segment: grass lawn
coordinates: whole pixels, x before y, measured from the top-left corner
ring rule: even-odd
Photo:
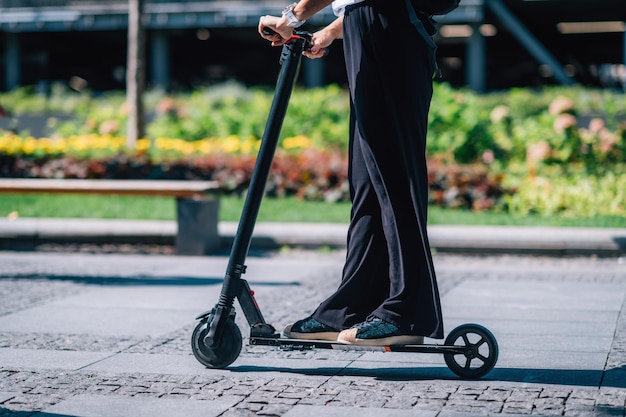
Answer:
[[[60,218],[106,218],[158,220],[174,220],[176,216],[175,199],[165,197],[140,197],[44,194],[0,194],[0,216],[6,217],[15,212],[19,217]],[[560,216],[514,216],[506,213],[490,212],[476,212],[431,207],[429,213],[429,224],[450,225],[500,225],[525,226],[605,227],[626,228],[626,217],[610,216],[599,216],[591,218],[568,218]],[[293,199],[275,199],[267,198],[262,203],[258,221],[263,222],[313,222],[348,223],[351,204],[343,203],[306,202]],[[220,221],[238,221],[243,205],[243,199],[234,197],[220,197]]]

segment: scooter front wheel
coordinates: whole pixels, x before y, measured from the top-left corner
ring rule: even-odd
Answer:
[[[241,352],[242,346],[242,337],[241,332],[237,325],[230,319],[224,321],[223,326],[221,330],[219,339],[215,345],[210,347],[205,344],[204,340],[210,324],[209,320],[202,320],[195,328],[192,335],[192,350],[194,355],[199,362],[209,368],[220,369],[227,367],[235,361]]]

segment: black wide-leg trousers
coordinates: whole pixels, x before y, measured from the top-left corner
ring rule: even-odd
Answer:
[[[369,0],[347,8],[344,18],[344,51],[351,97],[351,111],[349,153],[349,176],[352,205],[346,260],[341,283],[336,292],[319,305],[312,317],[335,328],[344,329],[365,320],[371,315],[396,324],[404,334],[443,338],[443,327],[439,295],[426,228],[428,196],[428,187],[425,149],[429,107],[432,94],[432,78],[434,70],[434,43],[419,33],[408,19],[404,1]]]

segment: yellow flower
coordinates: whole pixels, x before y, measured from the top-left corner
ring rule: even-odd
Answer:
[[[150,140],[147,138],[141,138],[143,139],[138,139],[135,145],[135,150],[138,152],[145,152],[149,150],[150,148]]]
[[[51,151],[54,153],[63,153],[67,152],[68,148],[68,142],[66,138],[61,138],[54,140],[51,144]]]
[[[234,135],[232,135],[223,141],[222,146],[223,151],[227,153],[235,153],[239,151],[241,147],[240,146],[240,142],[238,137]]]
[[[33,137],[28,137],[23,141],[22,146],[22,152],[28,155],[35,153],[38,144],[36,139]]]
[[[180,140],[180,147],[181,153],[186,154],[184,155],[189,155],[194,153],[194,145],[192,142],[188,142]]]
[[[251,136],[245,140],[241,142],[241,152],[247,154],[249,154],[258,150],[260,146],[260,141],[259,141],[255,138]]]
[[[206,154],[213,152],[216,148],[215,141],[215,139],[211,138],[206,138],[199,141],[198,142],[198,148],[197,148],[199,153]]]
[[[285,149],[308,148],[312,147],[312,142],[307,136],[301,135],[291,137],[289,138],[285,138],[283,142],[283,146]]]
[[[155,141],[155,145],[157,149],[164,151],[171,150],[171,140],[166,138],[157,138]]]

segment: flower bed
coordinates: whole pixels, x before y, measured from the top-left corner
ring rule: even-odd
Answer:
[[[236,194],[244,193],[250,181],[256,158],[254,149],[258,149],[258,142],[245,141],[237,147],[232,143],[233,137],[223,141],[212,139],[194,142],[171,139],[154,140],[154,148],[149,150],[146,140],[138,141],[136,149],[130,150],[125,147],[123,138],[88,136],[56,141],[48,139],[21,138],[14,135],[0,136],[0,172],[3,176],[32,178],[149,179],[200,179],[217,181],[222,192]],[[306,200],[345,201],[349,199],[349,189],[347,179],[347,158],[344,151],[338,150],[307,149],[308,141],[306,137],[295,137],[284,140],[288,148],[278,150],[274,159],[267,186],[268,195],[277,197],[292,196]],[[502,178],[491,179],[483,165],[461,166],[443,165],[432,162],[428,181],[433,189],[432,202],[443,207],[463,207],[477,209],[489,209],[494,207],[506,192],[499,183]]]
[[[576,88],[553,88],[540,91],[525,89],[482,95],[437,84],[430,115],[427,151],[430,159],[431,203],[444,207],[463,207],[475,210],[497,209],[520,214],[536,213],[578,215],[610,214],[626,215],[626,203],[622,190],[626,181],[626,96],[605,91]],[[33,138],[26,132],[0,134],[0,175],[18,177],[207,179],[219,181],[225,193],[241,193],[247,188],[272,96],[271,91],[226,84],[187,94],[169,95],[153,91],[145,97],[149,111],[148,138],[139,140],[131,150],[127,148],[123,134],[127,117],[122,94],[113,94],[97,98],[80,95],[64,101],[57,96],[68,93],[55,92],[46,105],[52,111],[73,112],[74,120],[66,123],[51,119],[49,137]],[[318,89],[294,91],[268,185],[269,195],[331,201],[348,200],[346,146],[349,108],[347,92],[336,85]],[[38,96],[13,93],[0,99],[15,116],[29,100],[36,102]]]

